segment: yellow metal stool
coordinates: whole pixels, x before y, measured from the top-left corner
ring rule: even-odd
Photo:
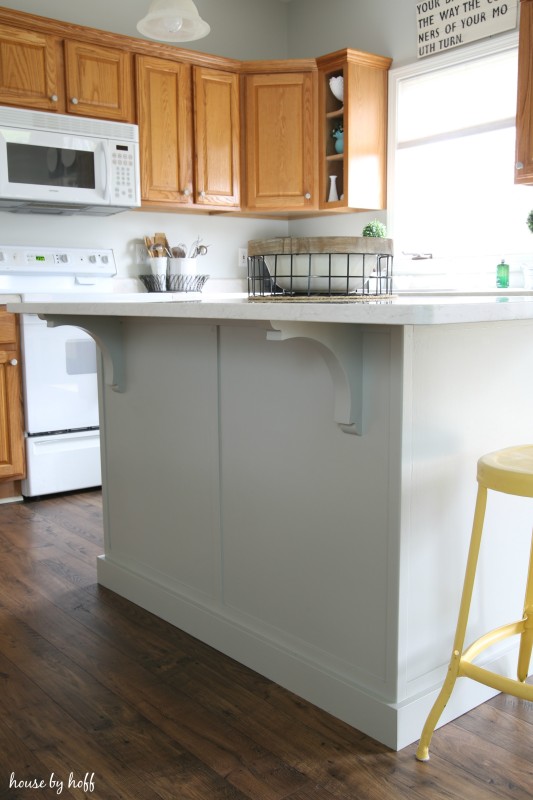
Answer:
[[[450,697],[458,677],[467,677],[497,690],[533,702],[533,685],[523,683],[528,675],[533,643],[533,541],[531,551],[522,619],[495,629],[482,636],[463,651],[465,637],[483,529],[488,489],[508,494],[533,498],[533,444],[503,449],[481,457],[478,462],[477,469],[478,490],[472,532],[453,650],[445,681],[424,726],[416,755],[419,761],[429,760],[429,745],[436,725]],[[473,660],[488,646],[513,635],[520,635],[517,675],[517,679],[507,678],[473,664]]]

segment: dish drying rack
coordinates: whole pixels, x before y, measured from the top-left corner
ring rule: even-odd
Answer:
[[[248,296],[255,297],[327,296],[360,298],[392,295],[393,248],[391,239],[372,237],[282,237],[282,238],[248,241]]]

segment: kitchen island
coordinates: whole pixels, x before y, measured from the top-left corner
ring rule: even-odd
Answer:
[[[102,352],[100,383],[105,550],[98,562],[98,582],[204,641],[395,749],[416,741],[446,672],[456,621],[476,492],[476,459],[485,452],[533,440],[533,297],[400,297],[370,302],[295,302],[182,296],[155,303],[108,297],[104,301],[12,303],[9,310],[43,315],[52,324],[74,324],[90,332]],[[526,571],[532,512],[527,500],[498,495],[489,499],[486,535],[468,635],[471,640],[490,628],[522,616],[522,582],[515,569],[521,553]],[[441,722],[454,718],[491,696],[492,689],[460,680]],[[483,656],[490,668],[511,674],[516,646],[508,641]]]

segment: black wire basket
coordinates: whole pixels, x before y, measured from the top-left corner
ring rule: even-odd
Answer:
[[[380,296],[392,294],[392,240],[369,237],[320,237],[308,238],[286,237],[277,239],[252,241],[248,243],[248,296],[352,296]]]

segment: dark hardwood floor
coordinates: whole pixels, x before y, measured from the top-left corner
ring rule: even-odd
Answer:
[[[525,800],[533,796],[533,705],[502,695],[436,732],[428,764],[415,761],[415,745],[396,753],[96,584],[95,559],[102,550],[100,493],[87,492],[17,504],[0,505],[0,798],[14,800],[87,797],[102,800],[348,800],[503,800]]]

